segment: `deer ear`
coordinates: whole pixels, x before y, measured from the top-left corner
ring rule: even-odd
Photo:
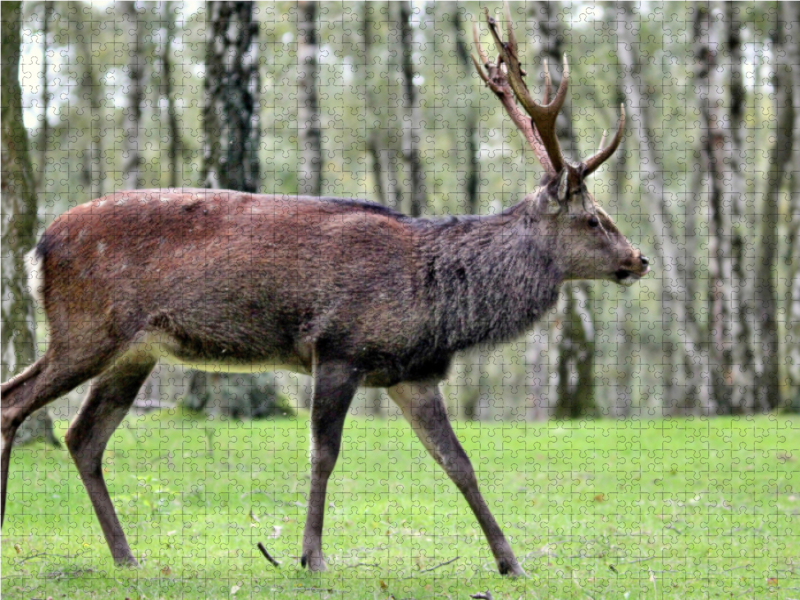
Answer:
[[[557,195],[558,201],[562,203],[566,202],[567,197],[568,193],[569,173],[569,169],[565,168],[562,172],[558,188]]]

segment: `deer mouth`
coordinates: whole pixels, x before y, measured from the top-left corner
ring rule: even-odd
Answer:
[[[650,271],[649,267],[645,267],[642,273],[638,273],[628,269],[620,269],[614,272],[614,277],[616,283],[625,286],[630,286],[635,283]]]

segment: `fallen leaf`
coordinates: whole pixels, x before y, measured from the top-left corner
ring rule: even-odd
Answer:
[[[605,497],[603,493],[601,493],[594,496],[594,501],[599,503],[605,501]]]
[[[17,554],[20,554],[21,552],[21,547],[18,545],[20,544],[16,544],[15,543],[14,548]]]
[[[384,589],[388,589],[388,585],[382,580],[379,581],[379,582],[381,589],[386,590]]]
[[[171,568],[168,566],[166,566],[161,569],[161,573],[165,576],[169,576],[171,573]]]

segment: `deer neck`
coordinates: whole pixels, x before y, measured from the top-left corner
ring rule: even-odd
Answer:
[[[451,219],[431,228],[423,276],[427,299],[433,309],[437,339],[449,349],[456,351],[480,344],[495,343],[510,340],[524,333],[557,301],[559,288],[564,279],[551,250],[537,233],[536,224],[523,229],[521,221],[525,216],[512,209],[500,215]]]

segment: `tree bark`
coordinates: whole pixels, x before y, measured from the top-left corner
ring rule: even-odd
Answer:
[[[204,179],[206,187],[230,189],[257,193],[259,185],[259,171],[258,152],[260,139],[258,93],[260,88],[257,55],[259,26],[254,17],[254,5],[249,2],[222,1],[208,3],[208,11],[204,121],[205,144]],[[257,418],[290,410],[279,394],[271,373],[259,375],[194,372],[191,378],[188,396],[183,402],[189,408],[223,413],[236,418]]]
[[[375,87],[376,78],[373,66],[373,43],[374,29],[372,15],[375,7],[367,2],[363,3],[362,30],[364,65],[366,115],[365,120],[365,138],[367,142],[367,149],[371,162],[371,171],[373,179],[373,189],[379,203],[385,206],[387,202],[386,187],[384,183],[384,166],[382,162],[380,135],[382,124],[376,113],[378,102]]]
[[[41,92],[42,114],[42,120],[38,138],[39,163],[38,192],[43,194],[46,190],[47,151],[49,136],[49,122],[48,117],[50,96],[48,74],[49,64],[48,60],[49,46],[49,27],[52,20],[54,9],[54,4],[52,0],[47,0],[43,3],[42,52],[42,88]]]
[[[175,19],[173,13],[173,4],[172,0],[166,0],[163,4],[163,19],[165,24],[161,58],[163,95],[167,103],[167,125],[169,133],[168,159],[169,187],[179,187],[180,158],[183,146],[178,122],[173,85],[173,69],[171,57],[173,40],[175,36]]]
[[[746,89],[744,85],[741,31],[741,23],[738,17],[739,6],[732,2],[725,2],[726,22],[728,28],[726,45],[729,55],[730,80],[728,84],[730,113],[729,134],[726,138],[726,152],[730,161],[727,169],[729,180],[726,189],[732,214],[730,248],[732,262],[731,297],[733,319],[732,330],[733,344],[732,361],[733,365],[732,382],[733,407],[736,412],[749,413],[753,411],[756,377],[753,338],[753,274],[755,266],[749,257],[754,257],[752,232],[754,228],[747,213],[745,198],[747,191],[745,176],[746,157],[744,145]]]
[[[697,98],[701,124],[700,151],[708,185],[709,225],[708,229],[709,253],[709,271],[707,282],[708,321],[707,325],[710,380],[710,398],[718,415],[735,413],[732,394],[732,347],[730,333],[730,288],[731,276],[730,259],[732,252],[729,244],[731,225],[726,209],[731,203],[730,195],[726,187],[727,171],[723,160],[727,134],[724,128],[731,120],[723,113],[720,91],[724,85],[719,76],[718,54],[722,51],[723,22],[711,19],[710,4],[701,0],[693,5],[694,20],[693,24],[695,71],[695,94]],[[693,192],[700,196],[701,189]]]
[[[478,134],[478,111],[475,106],[471,106],[466,109],[466,123],[464,128],[463,139],[459,139],[459,145],[466,148],[466,172],[464,176],[464,195],[467,214],[479,214],[480,163]],[[469,47],[466,40],[465,23],[457,2],[447,2],[451,12],[451,21],[456,44],[456,55],[463,73],[464,82],[471,82],[474,66],[470,57]]]
[[[203,177],[205,187],[257,192],[260,181],[260,169],[258,155],[260,136],[258,102],[260,80],[257,59],[258,24],[253,17],[254,6],[251,2],[219,1],[208,3],[205,92],[206,104],[203,110],[205,142]]]
[[[791,217],[784,260],[788,273],[788,282],[786,292],[786,303],[788,318],[786,329],[786,357],[788,385],[790,396],[787,400],[787,409],[795,413],[800,413],[800,68],[797,68],[800,63],[800,2],[783,3],[780,8],[785,12],[784,22],[792,24],[791,36],[786,42],[786,47],[789,53],[788,64],[792,65],[791,75],[792,99],[794,114],[792,157],[790,161],[791,197],[789,213]]]
[[[792,105],[791,66],[788,62],[786,43],[786,26],[784,10],[780,8],[777,12],[775,27],[772,33],[774,64],[773,90],[775,101],[775,142],[769,153],[769,169],[762,210],[762,227],[760,233],[759,261],[756,276],[756,305],[758,309],[758,322],[761,356],[761,371],[758,378],[756,409],[764,411],[774,410],[782,406],[780,379],[780,347],[777,316],[777,291],[775,279],[779,244],[778,227],[780,198],[786,172],[786,166],[792,155],[792,129],[794,116]]]
[[[122,11],[125,16],[124,27],[128,34],[128,51],[129,55],[128,70],[128,91],[127,100],[128,104],[123,125],[125,132],[123,151],[122,179],[124,189],[139,189],[143,186],[141,173],[142,159],[140,152],[140,135],[142,112],[144,69],[145,61],[143,43],[143,27],[140,15],[134,0],[122,2]]]
[[[653,121],[645,95],[647,87],[642,75],[639,58],[636,54],[640,18],[634,11],[634,4],[619,2],[611,19],[616,28],[617,53],[623,72],[623,83],[627,98],[626,107],[626,129],[632,133],[637,143],[641,167],[643,202],[653,207],[649,212],[653,229],[657,233],[654,237],[662,281],[662,305],[664,314],[665,334],[662,345],[674,346],[673,361],[669,368],[681,385],[672,387],[682,392],[682,399],[666,399],[665,413],[689,413],[707,409],[707,391],[702,383],[707,380],[707,355],[693,305],[694,294],[689,292],[693,281],[691,259],[695,244],[693,228],[687,225],[681,245],[678,229],[673,221],[671,204],[662,173],[654,135],[650,126]],[[692,214],[693,206],[686,206],[687,216]],[[680,333],[675,333],[675,328],[684,328]]]
[[[91,42],[94,34],[92,21],[83,21],[82,27],[77,36],[84,65],[84,72],[80,83],[81,95],[82,100],[89,103],[91,119],[89,130],[89,139],[85,142],[83,159],[84,183],[89,189],[92,198],[99,198],[104,194],[105,173],[103,166],[104,149],[103,142],[105,130],[103,126],[104,116],[100,100],[101,88],[95,72],[92,47]]]
[[[410,201],[407,213],[414,218],[421,215],[424,208],[427,204],[425,179],[420,150],[420,137],[418,131],[420,124],[420,109],[417,91],[414,83],[413,46],[413,32],[411,24],[413,9],[411,0],[404,0],[399,3],[399,19],[402,56],[403,115],[403,156],[407,167]]]
[[[2,130],[0,146],[0,161],[2,165],[2,242],[2,334],[0,338],[0,350],[2,354],[2,366],[0,377],[3,382],[36,360],[35,308],[27,286],[24,255],[34,247],[37,222],[36,183],[30,158],[27,132],[23,123],[22,94],[19,82],[19,69],[21,34],[21,2],[5,2],[0,6],[2,23]],[[52,423],[45,408],[31,416],[18,431],[15,440],[17,445],[42,437],[51,445],[59,445],[53,433]]]
[[[299,194],[318,196],[322,195],[322,140],[318,84],[318,66],[319,46],[317,26],[318,1],[300,0],[298,4],[299,13],[298,32],[298,59],[299,81],[297,89],[298,93],[298,133],[301,155]]]

